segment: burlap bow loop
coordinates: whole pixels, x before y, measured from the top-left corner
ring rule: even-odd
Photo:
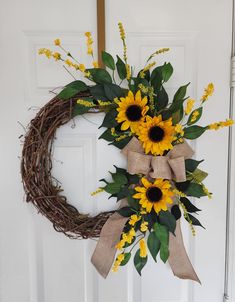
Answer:
[[[149,175],[153,178],[175,179],[178,182],[182,182],[186,181],[185,159],[191,158],[194,152],[189,145],[185,142],[181,144],[177,145],[165,156],[153,156],[144,154],[144,150],[141,144],[138,139],[134,137],[126,146],[121,152],[127,157],[127,171],[131,174],[142,174]]]

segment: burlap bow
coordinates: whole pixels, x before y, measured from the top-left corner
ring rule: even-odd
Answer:
[[[127,157],[127,169],[130,174],[137,174],[139,173],[149,175],[153,178],[175,179],[178,182],[182,182],[186,180],[185,165],[185,159],[191,158],[194,153],[190,146],[185,142],[176,146],[165,156],[152,156],[144,154],[143,148],[138,139],[132,137],[132,139],[121,152]],[[115,258],[116,250],[115,246],[120,239],[124,227],[128,219],[116,213],[107,220],[102,229],[100,237],[92,256],[91,261],[101,275],[106,278],[112,266],[112,264]],[[184,246],[179,219],[176,224],[175,236],[170,233],[169,240],[169,252],[170,254],[168,260],[174,275],[182,279],[189,279],[201,283],[189,259]],[[123,207],[127,205],[127,201],[124,199],[121,203],[120,207]]]
[[[176,145],[166,156],[156,156],[146,155],[142,146],[138,139],[134,137],[125,147],[121,152],[127,157],[127,171],[131,174],[142,174],[149,175],[153,178],[174,179],[178,182],[182,182],[186,181],[185,164],[185,159],[191,158],[194,153],[190,146],[185,142],[181,144]]]

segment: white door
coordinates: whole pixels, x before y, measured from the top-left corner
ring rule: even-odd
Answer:
[[[198,204],[202,211],[199,218],[207,230],[197,228],[197,236],[192,238],[188,225],[184,225],[184,238],[190,257],[203,285],[177,279],[173,276],[169,266],[149,261],[140,278],[131,264],[104,280],[97,273],[90,263],[90,258],[96,242],[89,240],[70,240],[63,235],[55,232],[50,222],[37,213],[36,209],[25,203],[20,174],[20,158],[22,138],[17,139],[25,131],[18,122],[25,126],[41,107],[53,96],[47,91],[73,80],[58,64],[37,56],[37,49],[43,47],[52,47],[54,38],[61,38],[64,45],[84,62],[88,64],[83,33],[90,30],[96,39],[96,0],[39,0],[0,0],[0,50],[1,58],[0,79],[1,87],[0,94],[1,172],[0,197],[0,302],[121,302],[220,302],[223,298],[224,286],[227,162],[228,136],[227,129],[220,132],[209,132],[198,140],[198,144],[194,146],[197,159],[205,158],[204,169],[210,173],[206,184],[214,194],[213,200],[201,199]],[[174,75],[167,86],[171,92],[181,85],[191,81],[190,95],[194,98],[199,98],[205,85],[209,82],[215,83],[216,93],[206,105],[207,112],[202,121],[205,124],[228,117],[229,105],[229,83],[232,19],[232,0],[217,1],[213,0],[178,0],[174,1],[144,0],[106,0],[106,28],[107,50],[113,54],[122,53],[117,24],[121,19],[127,31],[128,55],[131,64],[141,67],[147,55],[158,48],[170,47],[171,51],[165,55],[157,58],[158,63],[170,60],[175,70]],[[75,120],[75,128],[70,123],[58,131],[54,155],[54,174],[62,183],[66,194],[71,203],[84,212],[96,213],[102,210],[112,209],[116,206],[115,202],[107,199],[105,193],[93,198],[89,194],[99,186],[98,179],[106,176],[114,164],[125,167],[125,162],[118,150],[97,139],[101,132],[97,129],[102,119],[102,114],[81,116]]]

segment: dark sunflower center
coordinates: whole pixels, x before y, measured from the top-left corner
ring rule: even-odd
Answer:
[[[162,191],[157,187],[151,187],[147,190],[146,195],[149,201],[153,203],[158,202],[161,200],[162,196]]]
[[[164,135],[164,131],[161,127],[155,126],[151,128],[150,129],[148,135],[151,141],[152,140],[154,142],[159,142],[163,139]]]
[[[128,107],[126,111],[126,115],[129,121],[133,122],[138,121],[140,120],[142,115],[141,116],[141,111],[142,111],[140,106],[136,105],[132,105]]]

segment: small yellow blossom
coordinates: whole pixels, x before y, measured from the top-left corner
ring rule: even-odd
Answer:
[[[93,51],[92,47],[93,41],[92,37],[91,32],[86,32],[85,35],[87,38],[87,54],[92,55],[93,55]]]
[[[126,74],[127,72],[126,79],[129,80],[131,76],[131,74],[130,65],[128,64],[126,64]]]
[[[125,240],[123,239],[121,240],[117,243],[115,247],[117,247],[115,248],[119,250],[123,249],[123,248],[125,244]]]
[[[54,59],[57,61],[61,59],[61,54],[57,52],[54,52],[53,55]]]
[[[141,224],[140,228],[141,232],[146,232],[148,229],[148,222],[144,221],[141,223]]]
[[[182,208],[184,217],[188,222],[189,223],[192,234],[194,237],[196,234],[195,229],[193,225],[192,221],[189,216],[187,210],[185,206],[181,201],[179,204],[181,207]]]
[[[61,44],[60,38],[59,40],[58,38],[54,40],[54,45],[58,46],[62,45]]]
[[[209,83],[207,87],[204,89],[204,93],[201,99],[202,102],[205,102],[214,92],[214,85],[213,83]]]
[[[110,102],[108,101],[97,100],[98,104],[101,106],[107,106],[113,103]]]
[[[86,68],[84,64],[79,64],[79,69],[81,72],[85,72]]]
[[[122,253],[118,255],[113,266],[112,270],[113,272],[117,272],[119,267],[121,263],[124,259],[125,257],[123,253]]]
[[[126,242],[130,244],[135,236],[136,234],[135,230],[133,229],[135,228],[131,228],[131,230],[127,233],[123,233],[122,237],[125,241]]]
[[[145,67],[144,68],[140,73],[140,78],[144,78],[147,71],[151,69],[156,63],[155,61],[151,63],[150,63]]]
[[[84,105],[82,106],[89,107],[93,107],[94,105],[94,104],[88,101],[82,99],[78,99],[77,102],[77,104]]]
[[[130,225],[134,226],[138,220],[139,221],[141,218],[142,217],[135,215],[137,214],[132,214],[134,215],[131,215],[129,222]]]
[[[44,54],[47,58],[51,58],[52,54],[53,54],[52,51],[46,48],[42,48],[38,50],[38,54],[40,55]]]
[[[185,194],[177,189],[176,188],[172,190],[175,195],[179,195],[181,197],[186,197],[186,194]]]
[[[118,25],[121,39],[124,40],[125,38],[125,32],[122,22],[119,22]]]
[[[67,59],[63,62],[65,62],[65,64],[71,67],[73,66],[73,63],[68,59]]]
[[[140,251],[140,256],[141,258],[145,258],[147,255],[147,250],[146,246],[145,241],[144,239],[141,239],[139,243]]]
[[[195,110],[192,114],[190,121],[191,123],[195,122],[200,113],[199,112],[198,110]]]
[[[98,68],[99,66],[97,61],[93,61],[93,63],[92,63],[94,68]]]
[[[190,113],[192,110],[195,103],[195,100],[191,99],[188,99],[185,110],[185,114],[187,115],[190,114]]]
[[[175,131],[176,133],[182,135],[180,136],[184,136],[184,132],[182,128],[182,125],[178,124],[176,124],[175,127]]]
[[[211,124],[207,126],[209,130],[217,130],[224,127],[231,126],[234,124],[234,120],[230,119],[229,119],[225,121],[216,122]]]
[[[98,194],[99,193],[103,192],[105,190],[102,188],[100,188],[98,189],[90,194],[92,195],[90,196],[94,196]]]
[[[211,198],[212,200],[212,193],[209,192],[209,191],[203,183],[202,187],[204,192],[210,200]]]

